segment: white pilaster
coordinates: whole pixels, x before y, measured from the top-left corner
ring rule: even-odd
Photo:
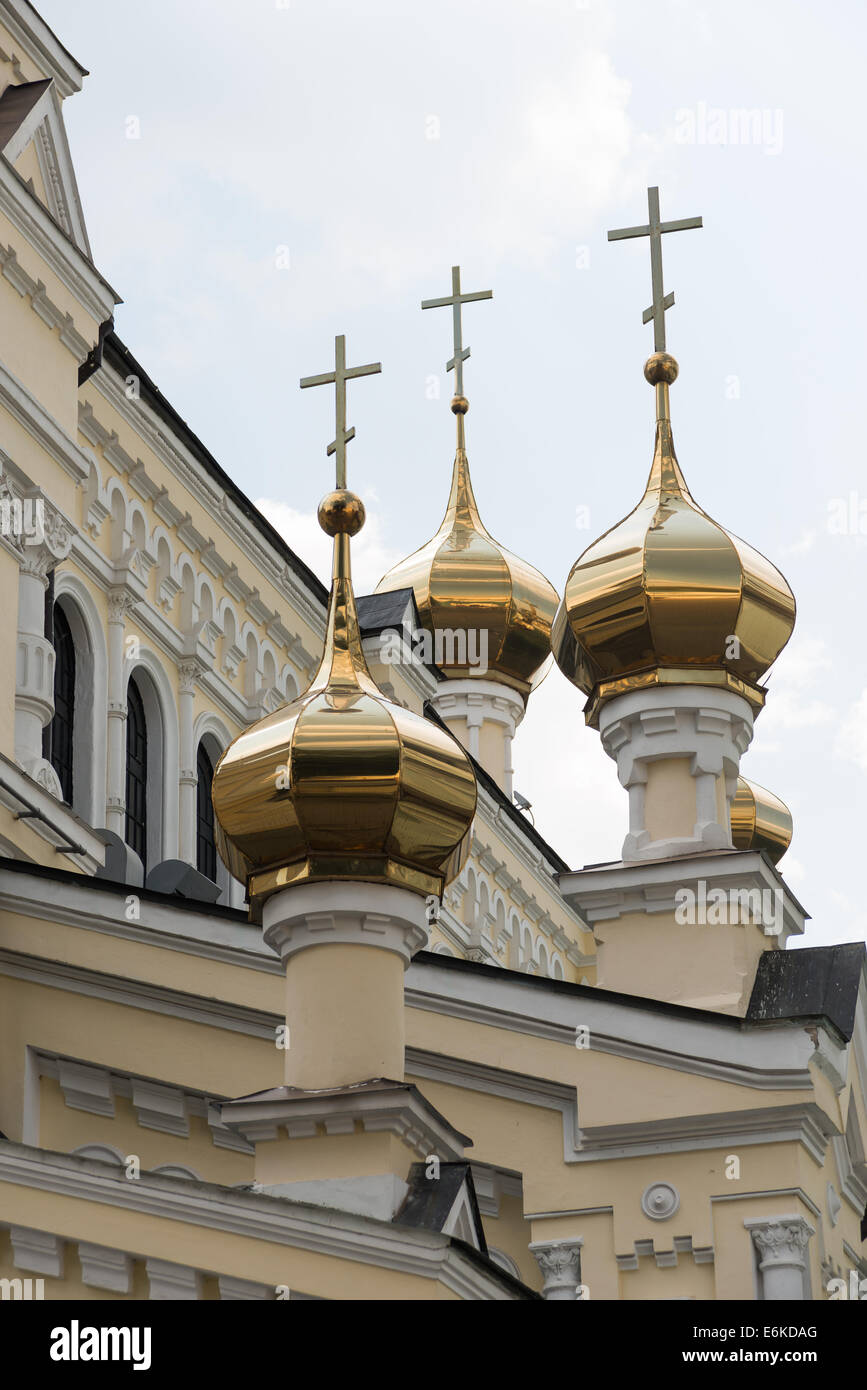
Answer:
[[[179,785],[179,857],[195,867],[196,861],[197,767],[194,734],[194,707],[196,686],[203,669],[197,660],[185,660],[179,666],[179,750],[180,754]]]
[[[108,592],[108,746],[107,771],[106,827],[124,839],[126,828],[125,814],[126,802],[126,668],[124,642],[126,617],[135,602],[135,597],[126,586],[118,586]]]

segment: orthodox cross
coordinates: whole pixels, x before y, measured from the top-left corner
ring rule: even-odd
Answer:
[[[327,448],[327,455],[336,454],[336,485],[338,489],[346,489],[346,446],[355,436],[355,428],[346,429],[346,382],[350,379],[381,372],[381,364],[377,363],[351,368],[346,368],[345,336],[341,335],[335,338],[335,369],[331,372],[301,379],[300,384],[301,389],[325,384],[336,384],[336,438]]]
[[[648,188],[649,223],[645,225],[608,231],[608,241],[644,236],[648,236],[650,240],[653,303],[643,314],[643,324],[653,320],[654,326],[654,350],[658,352],[666,350],[665,329],[665,311],[675,303],[674,292],[665,295],[663,285],[661,234],[675,231],[702,227],[702,217],[696,217],[677,220],[664,223],[660,222],[658,187]]]
[[[470,347],[464,348],[462,344],[462,304],[492,298],[492,290],[462,294],[460,287],[460,267],[456,266],[452,268],[452,296],[422,301],[421,309],[451,306],[453,310],[453,325],[454,355],[447,364],[447,371],[455,370],[455,393],[457,397],[463,397],[463,363],[470,355]]]

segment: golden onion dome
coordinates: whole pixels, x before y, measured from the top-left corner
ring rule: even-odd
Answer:
[[[766,694],[758,682],[788,641],[795,623],[795,599],[784,577],[766,558],[710,518],[691,497],[675,455],[669,409],[669,386],[678,374],[677,362],[666,353],[655,353],[645,365],[645,376],[657,389],[657,426],[654,456],[646,491],[634,511],[587,549],[572,568],[554,624],[551,643],[558,663],[569,679],[590,696],[586,709],[587,722],[596,726],[601,704],[627,691],[653,685],[690,684],[721,686],[744,696],[759,710]]]
[[[790,810],[781,800],[768,790],[739,776],[729,812],[734,847],[739,850],[765,850],[775,864],[783,857],[791,842],[793,831],[793,822]]]
[[[465,396],[456,396],[450,405],[457,417],[458,437],[450,496],[443,521],[434,538],[383,576],[377,588],[378,594],[412,587],[423,628],[442,638],[435,645],[435,661],[447,678],[478,676],[480,634],[487,633],[486,677],[514,688],[526,698],[550,653],[551,628],[559,597],[549,581],[528,563],[510,553],[491,536],[481,521],[472,487],[464,437],[464,417],[469,405]]]
[[[447,730],[385,698],[370,676],[363,653],[350,572],[349,538],[364,524],[364,506],[354,494],[341,489],[324,498],[319,510],[320,525],[334,538],[334,563],[324,653],[318,673],[305,693],[244,731],[225,751],[214,773],[213,796],[219,853],[232,874],[247,884],[252,916],[259,917],[265,897],[293,883],[330,880],[385,882],[437,897],[465,863],[477,794],[475,777],[466,752]]]

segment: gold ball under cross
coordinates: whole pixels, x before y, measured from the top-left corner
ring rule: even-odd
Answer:
[[[362,528],[365,521],[365,508],[359,496],[346,489],[338,489],[326,495],[319,504],[318,513],[319,524],[328,535],[333,536],[344,533],[354,537]]]
[[[674,383],[679,373],[679,367],[677,361],[667,352],[661,351],[653,354],[645,363],[644,374],[649,383],[655,385],[662,383],[670,385]]]

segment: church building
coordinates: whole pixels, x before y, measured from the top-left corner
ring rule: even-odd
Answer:
[[[765,677],[795,628],[795,598],[776,566],[728,529],[694,501],[674,450],[671,403],[679,366],[667,350],[661,240],[701,220],[661,221],[658,189],[649,190],[647,223],[608,235],[646,237],[651,250],[654,350],[643,369],[655,403],[655,439],[629,464],[637,506],[577,557],[562,591],[488,533],[470,476],[463,311],[492,292],[464,291],[455,266],[449,293],[421,307],[450,310],[456,444],[450,481],[442,458],[443,521],[422,524],[412,552],[365,595],[353,590],[351,547],[366,518],[352,471],[351,399],[380,364],[355,365],[347,340],[300,386],[334,393],[335,437],[321,441],[336,483],[319,504],[319,522],[334,544],[328,588],[238,488],[118,332],[121,298],[94,263],[64,124],[64,103],[79,96],[86,73],[28,0],[0,0],[0,585],[4,662],[0,668],[0,1300],[824,1300],[867,1279],[867,974],[864,943],[786,949],[810,920],[783,877],[793,818],[777,795],[746,780],[740,768],[767,696]],[[517,805],[512,780],[527,703],[553,663],[575,687],[574,718],[597,732],[622,788],[627,835],[605,864],[570,866]]]

